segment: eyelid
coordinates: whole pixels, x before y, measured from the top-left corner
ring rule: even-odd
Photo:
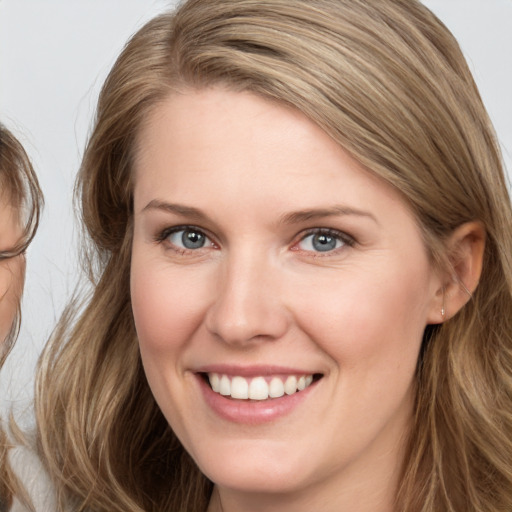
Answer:
[[[169,241],[168,245],[172,245],[175,250],[182,252],[190,251],[193,252],[197,252],[201,249],[206,249],[212,246],[218,247],[218,245],[212,236],[204,229],[194,225],[185,224],[187,225],[179,225],[165,228],[160,230],[154,237],[154,241],[158,244],[166,242],[171,235],[178,232],[183,231],[195,231],[203,234],[206,238],[213,245],[203,247],[196,249],[191,249],[178,247],[173,244]]]
[[[336,254],[345,247],[352,247],[356,242],[355,238],[345,232],[335,229],[318,227],[308,229],[300,233],[296,238],[291,247],[291,250],[306,253],[314,257],[322,257]],[[305,240],[307,237],[316,234],[324,234],[339,239],[343,244],[341,247],[328,251],[323,252],[319,251],[315,251],[303,250],[298,247],[298,244]]]

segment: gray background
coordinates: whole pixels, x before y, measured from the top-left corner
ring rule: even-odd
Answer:
[[[130,35],[148,19],[171,6],[173,2],[158,0],[0,0],[0,118],[22,141],[36,168],[46,199],[46,206],[39,232],[28,253],[27,277],[23,305],[23,325],[19,340],[0,375],[0,410],[13,406],[19,419],[29,423],[34,370],[38,355],[77,282],[77,228],[71,202],[73,183],[92,118],[99,89],[114,60]],[[512,172],[512,0],[425,0],[426,4],[444,21],[458,39],[470,65],[501,142],[507,167]]]

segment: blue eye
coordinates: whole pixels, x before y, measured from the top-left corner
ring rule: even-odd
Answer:
[[[167,240],[172,244],[180,249],[193,250],[200,249],[204,247],[208,247],[213,245],[209,238],[205,234],[198,230],[193,228],[185,228],[183,229],[179,229],[167,235]]]
[[[304,251],[325,252],[330,252],[343,246],[347,243],[342,239],[341,235],[320,231],[321,232],[311,233],[305,236],[298,244],[298,248]]]

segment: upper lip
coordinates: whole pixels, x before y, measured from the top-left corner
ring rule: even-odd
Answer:
[[[212,364],[208,364],[194,369],[195,373],[215,373],[225,375],[240,376],[249,378],[251,377],[279,375],[311,375],[321,373],[317,371],[301,368],[297,368],[274,365],[250,365]]]

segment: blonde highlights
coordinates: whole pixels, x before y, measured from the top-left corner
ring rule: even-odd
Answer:
[[[512,338],[512,214],[498,146],[479,94],[456,41],[436,17],[414,0],[264,0],[190,0],[173,13],[157,17],[140,30],[126,46],[107,79],[100,97],[95,125],[84,156],[77,187],[90,246],[85,264],[94,289],[82,307],[70,307],[41,359],[36,400],[40,448],[59,489],[62,506],[80,510],[205,511],[212,486],[198,470],[165,421],[151,395],[140,363],[129,295],[133,168],[137,149],[137,135],[148,114],[170,94],[188,88],[223,87],[251,92],[301,110],[363,165],[399,190],[414,212],[434,261],[443,266],[447,260],[445,242],[456,227],[471,220],[481,221],[488,235],[481,283],[464,310],[441,326],[428,328],[418,368],[416,410],[397,500],[397,511],[501,511],[512,507],[512,485],[509,476],[512,465]]]

